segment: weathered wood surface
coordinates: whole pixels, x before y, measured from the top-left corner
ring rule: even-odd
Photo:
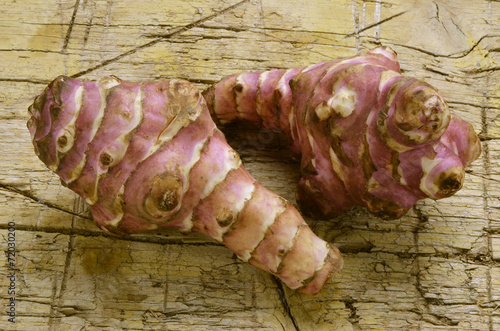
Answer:
[[[119,0],[5,0],[0,3],[0,243],[0,330],[203,330],[228,329],[291,330],[500,330],[500,84],[500,1],[391,0],[351,1],[188,0],[154,1]],[[331,280],[319,295],[311,298],[292,292],[268,275],[236,259],[229,250],[200,235],[184,236],[173,231],[114,238],[103,234],[92,222],[87,207],[58,181],[34,155],[26,125],[28,104],[58,74],[78,75],[90,79],[110,74],[133,80],[179,77],[193,81],[202,88],[228,74],[242,71],[297,66],[356,53],[382,43],[397,50],[404,72],[428,81],[442,91],[454,111],[472,123],[482,139],[483,155],[468,170],[465,187],[454,197],[437,202],[423,201],[401,220],[382,221],[357,208],[332,221],[308,220],[317,234],[340,247],[345,259],[345,270]],[[290,158],[280,135],[251,128],[226,128],[229,141],[239,150],[249,171],[269,188],[293,202],[299,167]],[[16,324],[8,322],[5,305],[9,302],[8,222],[15,222],[16,249],[15,272]]]

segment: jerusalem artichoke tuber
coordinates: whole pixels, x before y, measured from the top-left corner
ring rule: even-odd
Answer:
[[[211,118],[201,93],[191,84],[182,80],[137,83],[122,81],[112,76],[96,81],[82,81],[61,76],[53,81],[29,108],[31,117],[28,123],[36,154],[49,168],[60,176],[62,183],[82,196],[90,206],[94,219],[101,228],[113,234],[134,233],[173,226],[184,232],[197,231],[211,236],[231,249],[239,258],[275,275],[291,288],[307,294],[316,294],[332,274],[342,269],[342,259],[338,250],[313,234],[293,205],[266,189],[245,170],[237,153],[229,146]]]
[[[357,204],[382,217],[395,218],[402,216],[421,198],[439,199],[451,196],[461,188],[464,177],[464,168],[480,155],[480,142],[471,125],[449,112],[448,106],[436,89],[419,80],[402,76],[395,51],[381,46],[362,55],[288,70],[274,70],[229,76],[202,93],[213,117],[222,124],[238,120],[254,121],[269,129],[281,129],[290,140],[292,149],[301,159],[302,178],[299,183],[296,196],[303,213],[319,218],[332,217]]]

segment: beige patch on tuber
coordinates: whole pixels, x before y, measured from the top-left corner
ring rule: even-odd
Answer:
[[[356,107],[356,102],[357,94],[355,90],[351,88],[347,87],[343,87],[336,92],[328,101],[324,102],[318,106],[315,110],[318,117],[321,121],[325,120],[334,114],[338,115],[342,117],[346,117],[352,114]]]
[[[395,77],[401,77],[403,76],[399,73],[395,71],[391,70],[386,70],[381,73],[379,84],[379,92],[382,91],[387,84],[391,84],[391,80]],[[395,95],[396,94],[391,94],[392,99]]]
[[[376,54],[380,54],[393,61],[393,62],[397,62],[397,53],[393,50],[388,47],[379,47],[369,51],[372,53]]]
[[[334,150],[330,146],[329,152],[330,160],[334,171],[343,183],[344,181],[345,183],[345,179],[343,170],[341,166],[342,162],[341,161],[338,157]]]
[[[222,168],[212,176],[208,179],[202,194],[201,195],[201,199],[203,199],[211,194],[217,185],[221,183],[225,180],[229,173],[231,171],[240,167],[242,164],[241,160],[238,154],[234,150],[230,149],[226,149],[224,155],[220,155],[222,159],[223,157],[225,161]]]
[[[111,76],[105,76],[98,80],[98,84],[102,89],[107,90],[112,88],[116,86],[121,84],[121,80],[117,77],[113,75],[109,75]]]

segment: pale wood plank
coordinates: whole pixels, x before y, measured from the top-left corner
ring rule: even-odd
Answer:
[[[0,122],[0,220],[2,252],[7,249],[7,223],[16,222],[18,324],[9,323],[2,309],[0,329],[37,330],[62,329],[112,330],[121,328],[184,330],[188,329],[351,330],[494,330],[500,326],[500,294],[498,261],[500,257],[500,193],[498,168],[500,157],[500,69],[500,3],[496,1],[326,1],[264,1],[248,0],[233,8],[238,1],[163,1],[31,0],[27,1],[5,1],[0,4]],[[178,77],[192,80],[200,89],[230,73],[305,65],[331,58],[352,55],[381,43],[394,48],[398,53],[403,71],[439,87],[455,112],[472,123],[483,139],[484,155],[469,168],[465,187],[454,197],[437,202],[425,200],[401,220],[384,221],[356,208],[331,221],[308,220],[317,234],[341,248],[346,264],[344,271],[332,279],[318,296],[308,297],[289,291],[269,276],[235,259],[224,247],[201,235],[184,236],[172,230],[117,239],[105,235],[93,224],[87,208],[48,171],[34,155],[26,126],[28,104],[57,74],[81,74],[89,80],[108,74],[136,80]],[[246,126],[225,127],[229,142],[239,151],[246,166],[264,185],[293,202],[299,172],[281,135]],[[5,253],[0,259],[0,303],[8,302]]]

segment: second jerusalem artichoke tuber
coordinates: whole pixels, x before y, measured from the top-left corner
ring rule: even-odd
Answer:
[[[269,129],[280,129],[290,139],[292,149],[301,159],[302,177],[297,188],[297,199],[302,211],[316,218],[333,217],[355,205],[364,206],[377,215],[395,219],[405,213],[421,198],[439,199],[451,196],[461,188],[465,173],[464,168],[478,157],[481,149],[479,140],[471,125],[450,112],[446,103],[436,89],[422,81],[402,76],[395,52],[388,48],[380,47],[359,56],[320,63],[306,67],[237,74],[226,77],[203,93],[213,117],[221,123],[243,120],[255,122]]]

